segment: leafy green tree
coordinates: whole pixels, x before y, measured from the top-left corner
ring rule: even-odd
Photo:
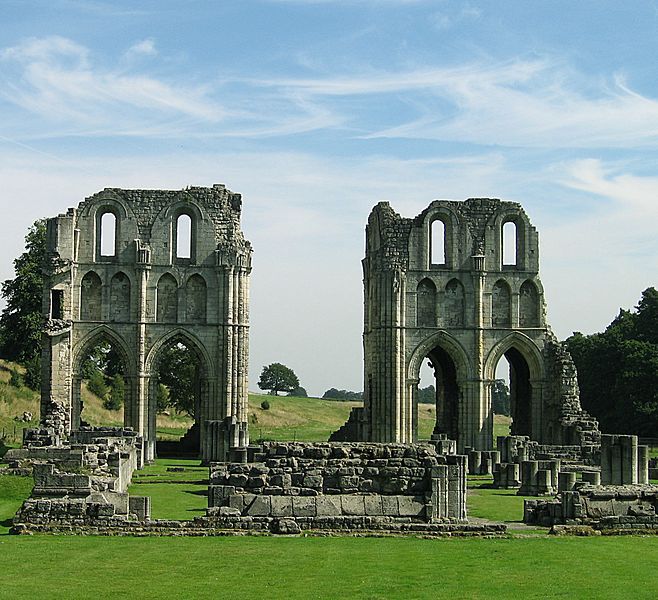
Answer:
[[[510,391],[506,383],[503,379],[496,379],[493,384],[492,389],[492,398],[493,410],[495,414],[510,416],[511,412],[510,401]]]
[[[323,394],[322,398],[325,399],[341,401],[358,401],[363,399],[363,392],[355,392],[347,390],[334,388],[331,388]]]
[[[658,429],[658,293],[653,287],[644,291],[635,311],[622,310],[604,332],[586,336],[576,332],[565,341],[576,365],[583,408],[598,418],[602,431],[635,434],[654,437]]]
[[[103,402],[103,406],[108,410],[112,410],[117,411],[123,406],[125,398],[125,382],[122,376],[116,373],[111,379],[110,383],[109,392]]]
[[[293,397],[299,397],[304,398],[308,397],[308,393],[304,387],[300,386],[290,391],[287,395]]]
[[[273,363],[263,367],[258,384],[259,388],[265,390],[270,390],[269,394],[276,395],[280,392],[290,392],[301,385],[298,378],[292,369],[280,363]]]
[[[197,409],[196,386],[198,379],[198,361],[193,352],[181,343],[176,343],[163,350],[160,359],[158,371],[158,382],[166,387],[169,391],[169,405],[179,412],[183,412],[194,418]]]
[[[170,394],[169,390],[165,384],[159,383],[157,387],[157,395],[156,399],[158,412],[163,412],[169,407],[170,403]]]
[[[14,262],[15,277],[2,282],[1,292],[6,301],[6,305],[0,316],[0,356],[24,364],[40,354],[43,321],[42,312],[43,274],[42,269],[45,257],[46,239],[46,226],[44,220],[38,220],[32,225],[25,238],[25,251]]]
[[[88,389],[102,400],[105,402],[109,390],[103,373],[100,369],[96,369],[91,376],[88,381]]]
[[[436,404],[436,391],[434,385],[430,385],[426,387],[418,389],[418,402],[424,404]]]

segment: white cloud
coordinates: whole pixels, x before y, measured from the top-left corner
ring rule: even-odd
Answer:
[[[1,55],[5,65],[19,69],[17,74],[7,73],[4,89],[0,94],[4,101],[34,114],[50,124],[59,123],[67,134],[85,133],[112,135],[122,131],[129,135],[133,129],[144,133],[151,127],[159,127],[175,118],[185,121],[217,122],[225,115],[222,107],[210,99],[205,89],[171,84],[146,75],[130,74],[94,65],[87,49],[66,38],[54,36],[40,39],[30,39],[16,46],[4,50]],[[152,43],[147,40],[140,44],[142,53],[147,52]]]
[[[124,59],[130,61],[142,57],[150,57],[157,56],[158,52],[155,45],[155,41],[151,38],[147,38],[131,46],[124,54]]]

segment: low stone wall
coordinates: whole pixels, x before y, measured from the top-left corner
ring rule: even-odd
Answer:
[[[648,529],[658,531],[658,485],[592,486],[582,482],[575,490],[560,492],[557,498],[550,500],[526,500],[524,507],[524,522],[528,524],[536,524],[544,526],[561,525],[587,525],[597,529]]]
[[[150,517],[150,499],[140,497],[130,497],[126,491],[138,462],[138,443],[141,438],[133,434],[127,435],[98,430],[85,432],[75,439],[87,442],[52,448],[39,446],[12,451],[11,460],[19,464],[31,464],[34,478],[34,487],[31,494],[18,511],[14,519],[17,528],[86,527],[113,522],[120,524],[142,521]]]
[[[309,519],[318,527],[331,527],[333,519],[349,518],[358,526],[358,518],[378,519],[393,522],[398,519],[414,522],[464,521],[466,517],[466,457],[459,455],[441,455],[432,443],[408,445],[367,443],[294,443],[270,442],[258,447],[249,447],[249,463],[218,463],[211,466],[209,494],[209,515]]]

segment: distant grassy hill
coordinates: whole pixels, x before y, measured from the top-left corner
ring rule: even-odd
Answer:
[[[249,423],[251,439],[314,441],[324,441],[346,421],[352,408],[362,403],[356,402],[340,402],[321,399],[266,395],[249,393]],[[22,428],[36,426],[38,422],[39,404],[39,394],[26,387],[15,387],[9,384],[12,371],[23,374],[23,368],[11,362],[0,360],[0,436],[4,435],[9,443],[18,444],[22,441]],[[109,411],[103,408],[101,399],[96,396],[83,383],[82,396],[84,405],[83,418],[92,425],[105,425],[120,426],[123,422],[123,410]],[[193,423],[189,416],[170,413],[158,415],[157,424],[158,438],[171,440],[180,438]],[[429,439],[435,420],[435,406],[427,404],[419,404],[419,434],[421,439]],[[509,418],[496,416],[495,435],[502,435],[509,427]],[[21,420],[25,412],[33,413],[33,421],[25,423]],[[266,410],[260,406],[266,400],[271,407]]]

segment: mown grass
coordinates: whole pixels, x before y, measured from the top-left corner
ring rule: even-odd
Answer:
[[[658,538],[604,538],[450,539],[431,540],[412,538],[280,538],[263,537],[231,538],[80,538],[36,536],[32,538],[4,538],[0,540],[3,572],[0,596],[9,598],[170,597],[201,598],[446,598],[654,598],[658,592]]]
[[[33,481],[32,477],[23,477],[8,475],[0,475],[0,534],[6,534],[11,526],[11,520],[25,498],[30,495],[33,485]],[[0,596],[2,592],[0,584]]]
[[[134,474],[132,484],[128,490],[131,495],[151,497],[152,509],[152,517],[156,519],[165,519],[184,520],[203,515],[207,506],[208,468],[200,466],[198,461],[182,459],[157,459],[155,463]],[[182,471],[168,471],[169,468],[185,469]]]

